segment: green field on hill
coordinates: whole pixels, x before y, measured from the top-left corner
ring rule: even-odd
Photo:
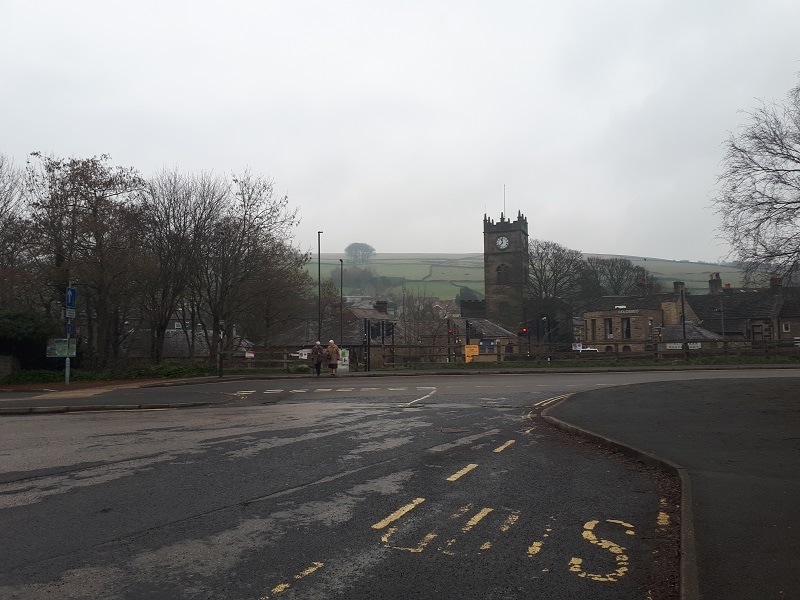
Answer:
[[[484,295],[483,254],[456,254],[388,253],[374,255],[366,265],[362,264],[356,266],[361,269],[368,269],[377,276],[405,279],[404,284],[391,287],[381,293],[399,294],[403,287],[410,291],[444,299],[454,299],[462,286],[472,289],[480,295]],[[586,253],[593,256],[627,258],[636,265],[644,267],[648,273],[662,283],[665,291],[673,290],[673,281],[683,281],[690,292],[703,295],[708,292],[709,274],[719,272],[723,283],[729,283],[733,287],[740,287],[742,283],[742,272],[731,265],[628,256],[621,256]],[[345,254],[323,253],[318,261],[323,279],[330,279],[338,286],[340,278],[340,268],[344,269],[344,294],[349,295],[373,295],[373,290],[356,288],[348,283],[346,274],[353,266]],[[313,256],[306,268],[315,280],[318,267],[317,257]]]

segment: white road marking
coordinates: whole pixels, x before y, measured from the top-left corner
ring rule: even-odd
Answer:
[[[429,449],[429,452],[443,452],[462,445],[470,444],[482,438],[495,435],[501,432],[499,429],[493,429],[485,432],[461,438],[449,443],[439,445]]]
[[[431,390],[429,393],[422,396],[406,404],[406,406],[410,406],[427,398],[431,396],[436,393],[436,388],[431,388]]]

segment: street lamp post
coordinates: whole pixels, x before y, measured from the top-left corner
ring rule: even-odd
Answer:
[[[321,235],[324,231],[318,231],[318,326],[317,339],[321,341],[322,317],[321,294]]]
[[[340,260],[340,316],[339,341],[340,345],[344,344],[343,331],[343,260],[341,257]]]

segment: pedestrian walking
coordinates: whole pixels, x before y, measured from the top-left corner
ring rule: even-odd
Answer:
[[[321,341],[316,341],[314,346],[311,350],[310,355],[312,363],[313,363],[315,372],[317,377],[319,377],[321,373],[321,369],[324,359],[324,355],[325,349],[321,345]]]
[[[330,339],[326,351],[327,355],[328,365],[331,371],[331,376],[336,376],[338,366],[338,362],[340,358],[340,351],[339,347],[335,344],[334,340]]]

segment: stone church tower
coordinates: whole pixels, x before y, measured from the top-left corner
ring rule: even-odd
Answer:
[[[526,319],[524,301],[524,291],[528,273],[528,226],[526,218],[519,212],[516,221],[509,221],[502,212],[499,222],[495,222],[484,214],[484,274],[486,305],[486,318],[515,332]]]

